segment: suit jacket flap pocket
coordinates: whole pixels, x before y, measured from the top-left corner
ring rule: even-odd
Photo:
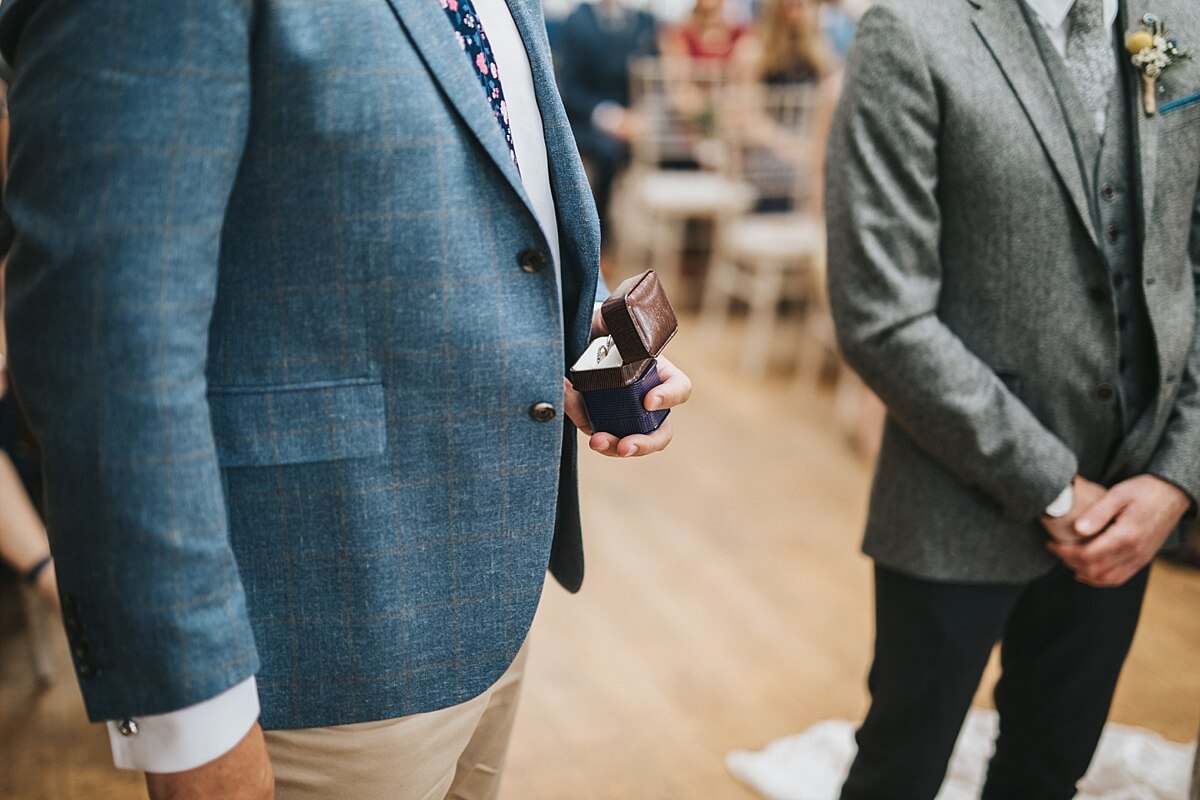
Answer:
[[[244,467],[308,463],[367,457],[383,453],[386,445],[386,413],[383,386],[379,381],[364,381],[268,387],[212,387],[209,394],[210,410],[219,461],[222,467]]]

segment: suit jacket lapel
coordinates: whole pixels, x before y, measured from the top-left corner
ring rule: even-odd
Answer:
[[[1004,74],[1026,113],[1060,179],[1066,188],[1093,242],[1099,245],[1085,183],[1070,129],[1065,118],[1052,82],[1018,3],[995,0],[970,0],[978,8],[973,18],[974,26]]]
[[[1141,103],[1142,89],[1140,77],[1127,58],[1122,56],[1121,75],[1128,83],[1129,106],[1127,113],[1133,114],[1135,135],[1134,143],[1135,157],[1138,163],[1139,191],[1141,202],[1141,227],[1143,235],[1142,245],[1144,257],[1148,254],[1145,235],[1153,210],[1155,195],[1157,159],[1158,118],[1145,116]],[[1145,3],[1138,0],[1126,0],[1121,6],[1118,25],[1123,41],[1126,32],[1133,27],[1130,21],[1140,19],[1144,12]]]
[[[532,214],[533,209],[516,166],[512,160],[502,133],[483,94],[479,81],[457,41],[445,13],[436,0],[387,0],[398,20],[434,78],[442,88],[452,105],[507,179]]]
[[[592,312],[591,301],[595,291],[595,276],[588,267],[599,262],[599,239],[594,224],[593,198],[578,153],[573,133],[560,98],[550,56],[549,44],[539,3],[534,0],[506,0],[530,59],[530,65],[546,143],[551,185],[556,204],[563,257],[564,308],[568,313],[575,312],[576,319],[565,319],[568,335],[584,331],[574,339],[572,351],[581,351],[587,342]],[[577,308],[573,308],[571,293],[582,295]]]

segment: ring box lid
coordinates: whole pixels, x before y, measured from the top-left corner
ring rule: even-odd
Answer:
[[[662,286],[653,270],[648,270],[621,283],[602,305],[601,313],[625,364],[630,364],[657,357],[678,331],[678,321]]]
[[[590,348],[570,371],[570,378],[573,388],[582,392],[630,386],[638,382],[655,362],[650,359],[590,369],[585,366],[594,348]]]

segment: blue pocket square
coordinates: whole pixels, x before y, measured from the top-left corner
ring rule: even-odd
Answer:
[[[1200,92],[1186,97],[1176,99],[1168,102],[1162,105],[1159,110],[1159,114],[1164,114],[1196,104],[1200,102]]]

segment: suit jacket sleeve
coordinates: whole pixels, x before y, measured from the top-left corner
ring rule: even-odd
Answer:
[[[829,228],[829,291],[840,343],[848,361],[885,403],[894,422],[960,480],[987,493],[1014,519],[1034,520],[1070,482],[1077,469],[1076,457],[938,317],[942,267],[939,256],[940,202],[970,202],[970,198],[938,198],[940,109],[935,81],[911,26],[891,8],[877,5],[864,17],[831,134],[827,163],[827,216]]]
[[[258,661],[227,529],[226,511],[206,396],[207,331],[216,293],[222,223],[248,129],[251,0],[170,3],[135,0],[16,0],[0,19],[0,40],[17,73],[10,97],[13,122],[8,203],[19,234],[9,266],[9,327],[15,384],[44,450],[48,525],[63,595],[66,626],[89,715],[94,720],[174,711],[214,696],[255,673]]]
[[[1194,503],[1200,504],[1200,187],[1198,187],[1192,221],[1189,254],[1193,289],[1196,296],[1196,312],[1193,333],[1193,345],[1188,363],[1182,376],[1175,407],[1169,420],[1161,442],[1152,459],[1149,472],[1172,482],[1188,493]]]

